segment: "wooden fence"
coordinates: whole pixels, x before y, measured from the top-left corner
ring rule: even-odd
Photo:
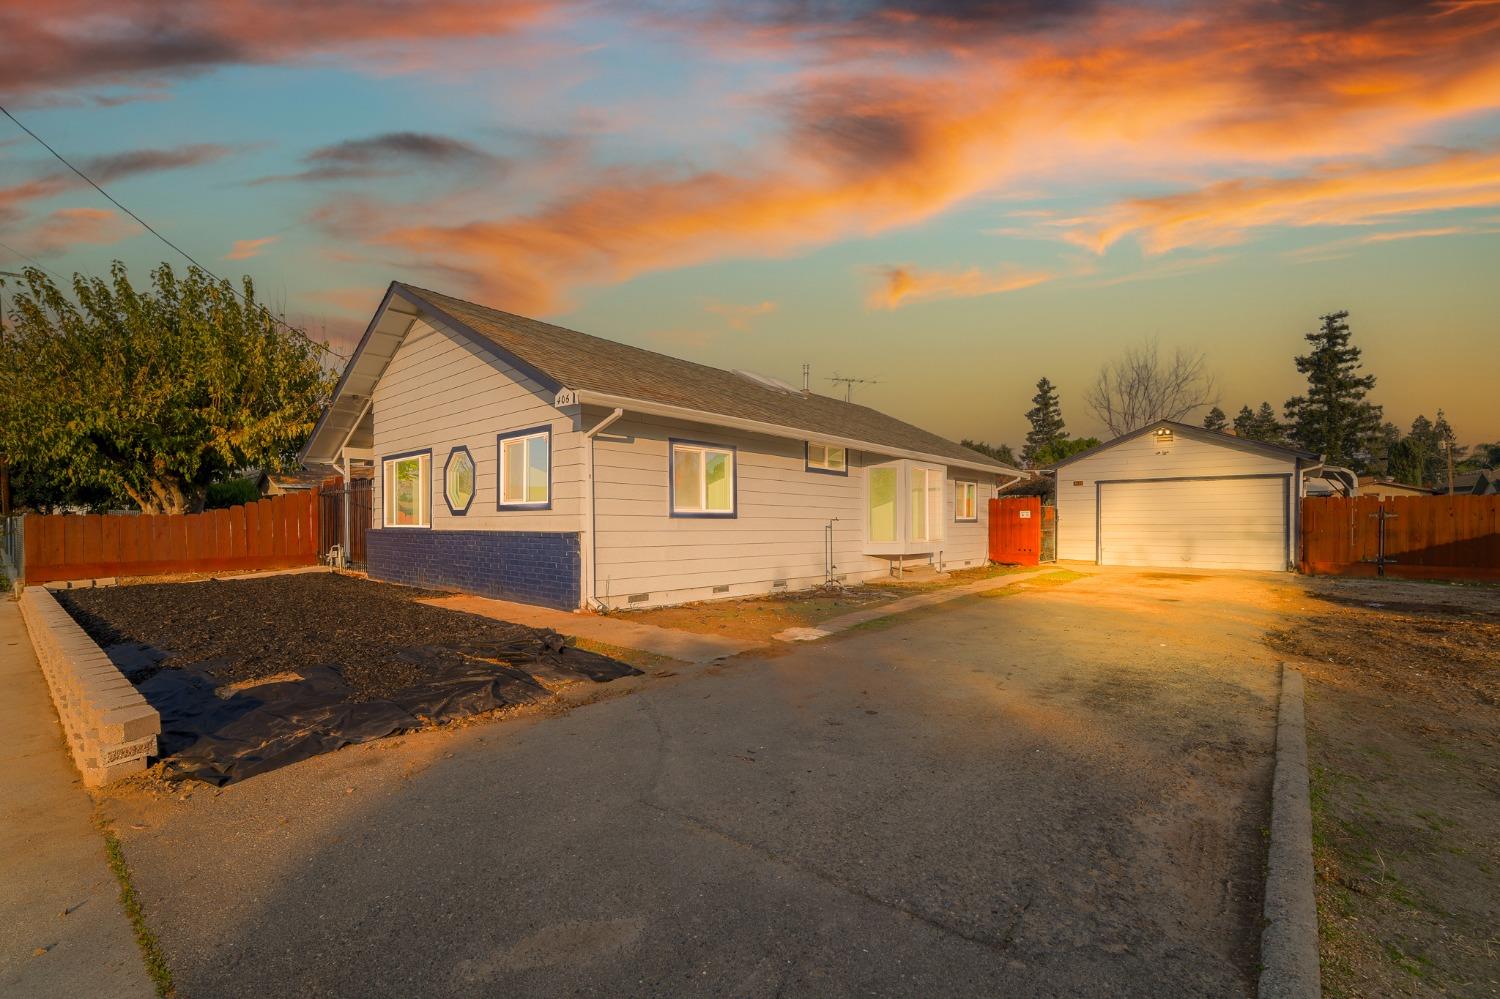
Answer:
[[[263,499],[251,504],[193,514],[155,515],[27,515],[24,521],[24,578],[27,583],[109,577],[296,567],[319,562],[317,493],[294,493]]]
[[[1299,568],[1305,573],[1362,576],[1381,575],[1421,579],[1465,579],[1500,580],[1500,496],[1455,496],[1361,497],[1312,497],[1302,500]]]

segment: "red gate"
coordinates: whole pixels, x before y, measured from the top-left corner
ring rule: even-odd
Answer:
[[[1023,496],[994,498],[989,501],[989,560],[997,563],[1027,565],[1039,565],[1042,547],[1043,510],[1040,497]]]

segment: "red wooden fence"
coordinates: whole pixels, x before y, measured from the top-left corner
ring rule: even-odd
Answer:
[[[230,570],[283,568],[316,564],[319,560],[316,492],[275,496],[250,504],[192,514],[158,515],[27,515],[24,522],[24,576],[27,583],[107,577]]]
[[[1042,509],[1040,496],[996,498],[989,500],[989,560],[998,563],[1029,565],[1039,565],[1042,543]]]
[[[1425,579],[1500,579],[1500,496],[1453,496],[1363,497],[1312,497],[1302,500],[1301,540],[1299,566],[1303,573],[1373,576],[1381,572],[1382,528],[1385,576]]]

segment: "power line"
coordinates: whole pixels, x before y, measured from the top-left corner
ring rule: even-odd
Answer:
[[[18,127],[36,141],[61,163],[88,184],[112,204],[193,265],[224,286],[248,305],[249,301],[230,283],[221,279],[212,271],[166,237],[138,215],[120,202],[102,187],[12,114],[8,109],[0,104],[0,111]],[[347,361],[348,357],[326,345],[317,343],[304,331],[293,326],[278,318],[262,305],[261,311],[274,322],[286,329],[297,334],[312,344]]]

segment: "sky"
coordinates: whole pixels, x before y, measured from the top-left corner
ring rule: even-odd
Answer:
[[[116,198],[220,277],[253,277],[260,296],[347,354],[393,279],[668,353],[799,382],[806,362],[816,391],[842,392],[831,376],[864,378],[853,398],[947,436],[1020,444],[1037,378],[1053,380],[1074,435],[1104,435],[1082,400],[1102,364],[1145,340],[1206,355],[1224,411],[1283,401],[1303,387],[1292,360],[1321,314],[1345,308],[1387,418],[1403,426],[1442,407],[1463,443],[1500,440],[1500,0],[1134,0],[849,0],[644,0],[634,3],[447,0],[231,0],[197,3],[0,0],[0,103]],[[184,261],[0,117],[0,271],[38,264],[58,275],[102,275],[117,258],[140,284],[159,261]]]

